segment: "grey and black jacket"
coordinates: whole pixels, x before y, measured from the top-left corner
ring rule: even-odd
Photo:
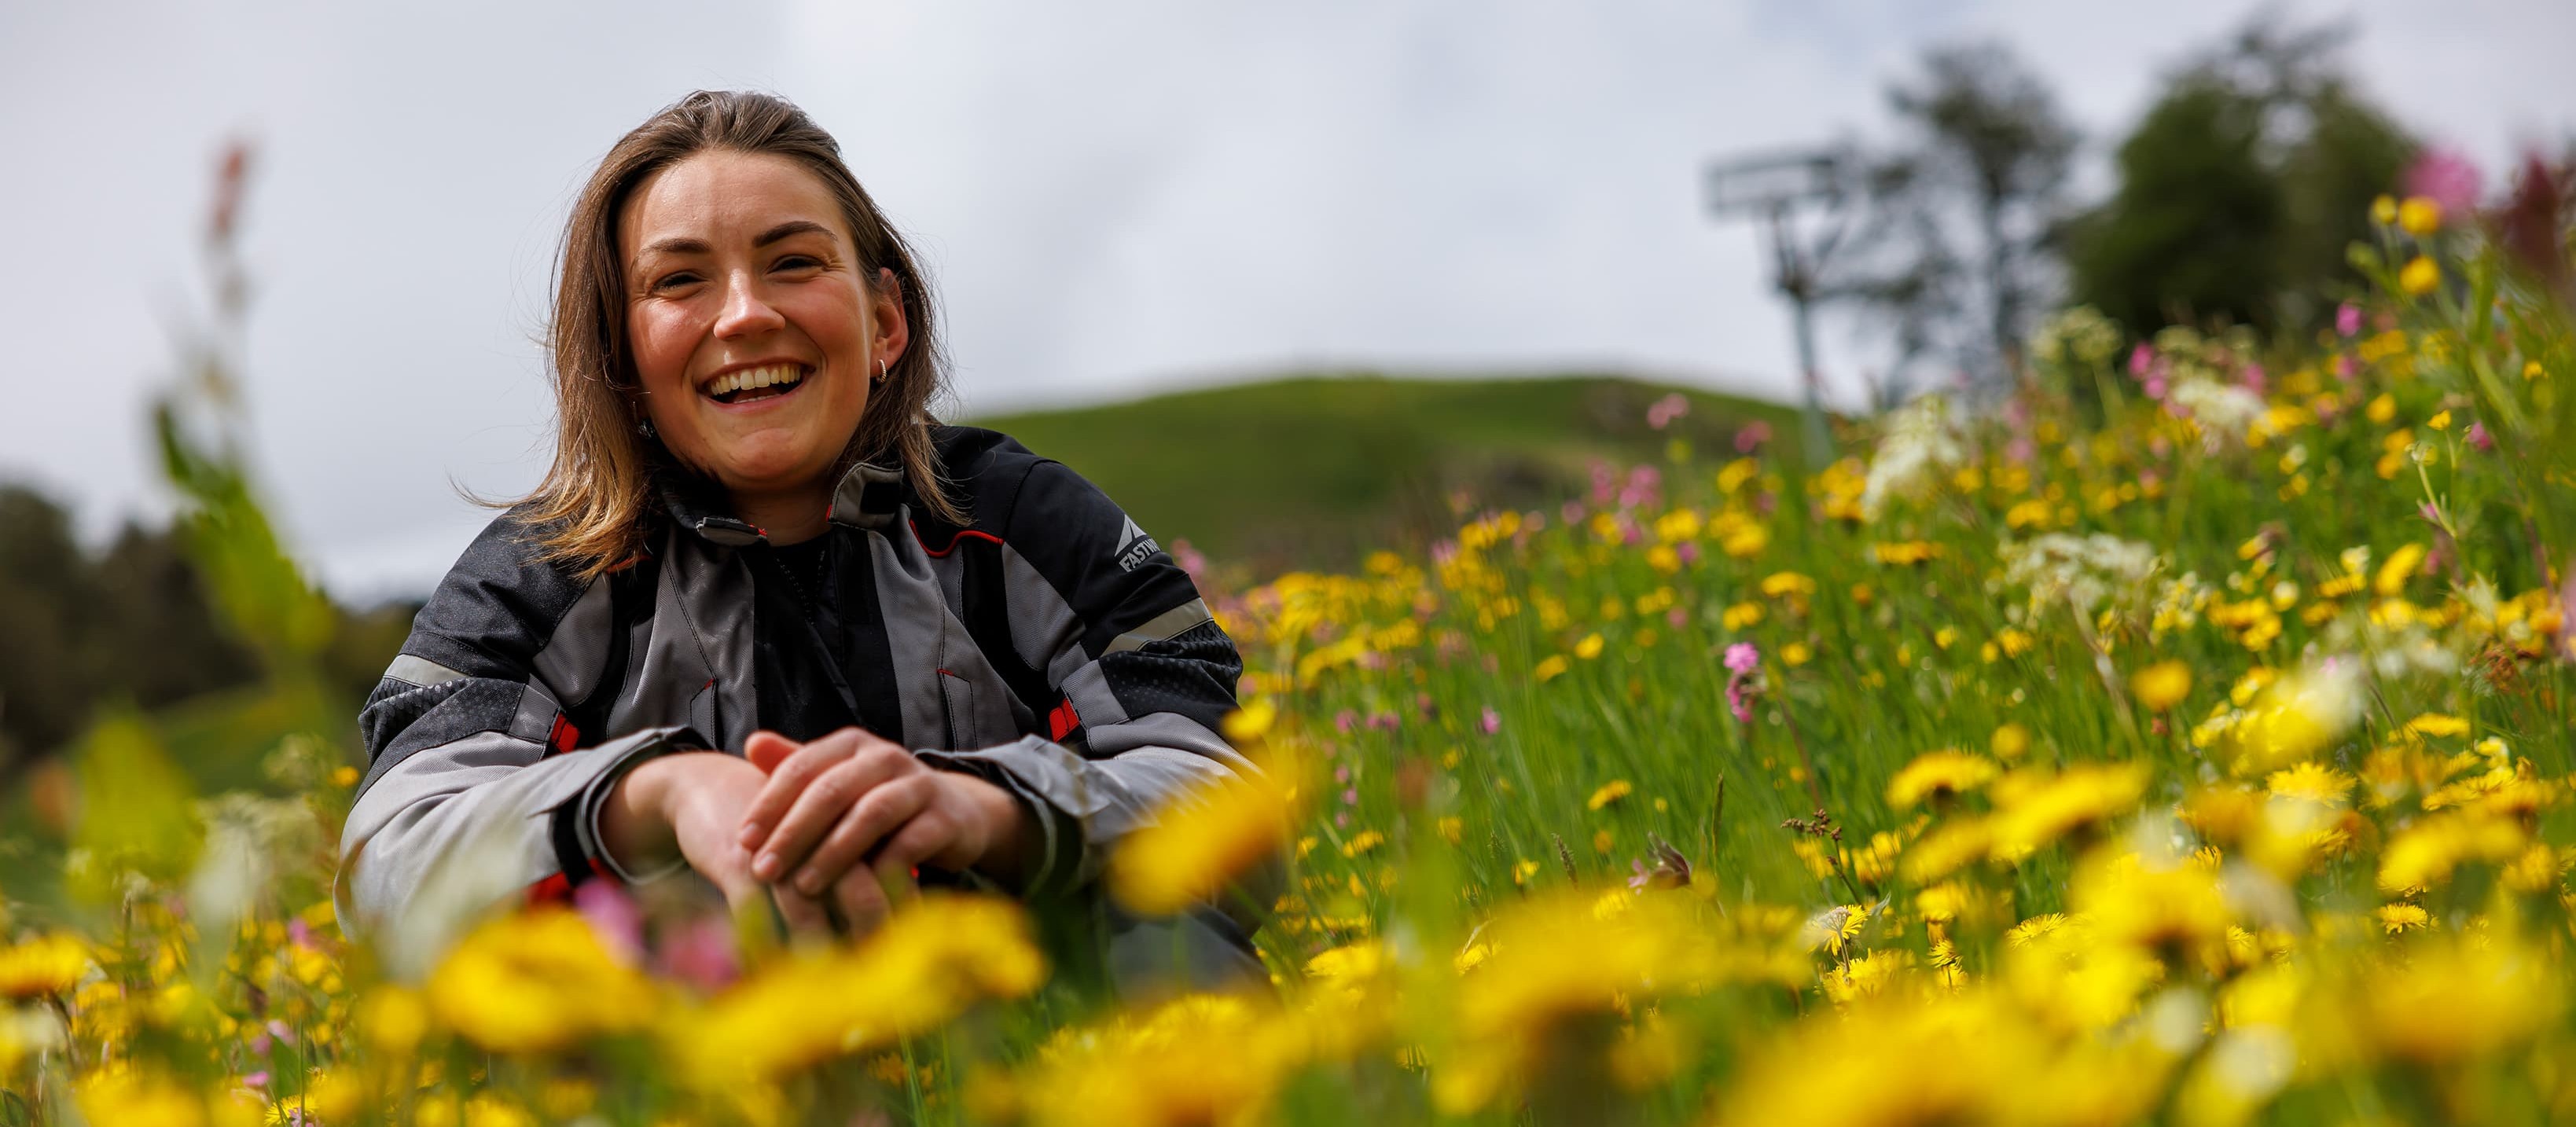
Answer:
[[[595,819],[611,784],[636,761],[673,750],[719,749],[739,754],[755,729],[807,740],[854,722],[943,768],[975,772],[1005,787],[1041,815],[1045,860],[1027,895],[1089,887],[1109,850],[1182,791],[1252,768],[1217,732],[1234,703],[1241,659],[1185,573],[1103,493],[1069,469],[989,430],[942,426],[933,431],[945,481],[968,523],[953,526],[923,513],[899,472],[860,464],[839,481],[823,543],[794,556],[687,485],[664,489],[664,511],[640,559],[589,582],[539,558],[534,529],[515,511],[495,519],[444,578],[360,716],[370,762],[342,836],[342,917],[358,925],[391,917],[443,859],[472,845],[478,864],[509,869],[503,884],[542,897],[600,877],[631,881],[602,850]]]

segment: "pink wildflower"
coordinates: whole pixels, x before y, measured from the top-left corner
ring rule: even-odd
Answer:
[[[2335,327],[2338,334],[2343,337],[2352,337],[2358,334],[2362,326],[2362,316],[2360,308],[2354,303],[2346,302],[2339,306],[2336,314]]]
[[[2128,372],[2134,377],[2143,376],[2152,366],[2155,356],[2153,348],[2148,344],[2141,342],[2134,346],[2128,362]]]
[[[2476,206],[2482,191],[2481,175],[2476,167],[2465,155],[2454,149],[2436,148],[2425,151],[2406,172],[2404,182],[2408,194],[2427,197],[2439,206],[2446,215],[2465,215]]]
[[[1739,455],[1751,456],[1772,438],[1772,431],[1766,421],[1754,420],[1741,428],[1734,434],[1733,445]]]
[[[1743,679],[1740,675],[1730,680],[1726,690],[1726,698],[1731,713],[1739,723],[1748,723],[1753,719],[1749,704],[1750,696],[1743,688]]]
[[[629,966],[640,962],[644,949],[642,912],[633,899],[617,886],[603,879],[586,882],[573,891],[574,906],[613,954]]]
[[[1666,395],[1649,407],[1646,418],[1650,428],[1660,431],[1667,428],[1671,422],[1687,414],[1689,409],[1689,401],[1677,391]]]
[[[2466,440],[2472,448],[2482,452],[2492,450],[2494,446],[2493,438],[2480,421],[2473,421],[2466,434]]]
[[[1492,706],[1488,705],[1482,708],[1480,725],[1482,732],[1487,735],[1492,735],[1498,732],[1501,726],[1501,716]]]
[[[657,961],[659,971],[666,977],[686,983],[703,992],[714,992],[733,982],[740,975],[740,965],[730,921],[720,916],[709,916],[664,933]]]
[[[1760,661],[1758,648],[1751,642],[1739,642],[1729,646],[1725,652],[1723,660],[1726,668],[1735,673],[1740,674],[1750,673],[1758,667]]]

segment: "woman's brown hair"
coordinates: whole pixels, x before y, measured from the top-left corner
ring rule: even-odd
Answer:
[[[796,105],[764,93],[699,91],[662,110],[618,141],[593,173],[574,205],[565,231],[548,340],[559,412],[554,461],[536,491],[517,503],[537,529],[545,557],[592,579],[638,556],[658,506],[656,474],[677,469],[639,428],[638,382],[626,334],[627,296],[617,243],[618,217],[630,194],[649,176],[699,152],[720,151],[775,155],[794,160],[820,179],[841,205],[868,286],[880,287],[879,269],[892,271],[911,340],[877,387],[840,463],[894,460],[924,508],[951,524],[965,521],[943,489],[930,436],[930,401],[944,389],[944,368],[929,292],[907,241],[889,224],[842,160],[837,142]]]

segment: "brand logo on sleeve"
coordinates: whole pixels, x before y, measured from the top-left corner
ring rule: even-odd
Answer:
[[[1161,550],[1157,542],[1143,531],[1131,518],[1122,515],[1123,526],[1119,539],[1121,546],[1118,556],[1118,562],[1123,571],[1132,571]]]

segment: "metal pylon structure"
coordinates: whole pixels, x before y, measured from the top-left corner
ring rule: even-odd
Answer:
[[[1790,300],[1804,396],[1803,445],[1809,469],[1830,461],[1831,440],[1822,414],[1820,370],[1817,365],[1813,318],[1821,272],[1846,230],[1845,206],[1853,156],[1846,148],[1756,154],[1713,160],[1705,171],[1706,202],[1714,218],[1750,217],[1765,225],[1773,263],[1773,285]],[[1818,216],[1812,230],[1801,231],[1801,213]]]

